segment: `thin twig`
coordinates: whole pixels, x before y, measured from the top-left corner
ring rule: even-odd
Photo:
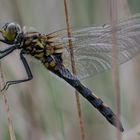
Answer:
[[[85,140],[85,135],[83,121],[82,112],[81,110],[80,99],[79,95],[77,91],[75,91],[77,106],[79,121],[80,125],[81,139],[84,140]],[[66,0],[64,0],[65,14],[66,19],[67,31],[68,37],[71,38],[70,19],[68,9],[68,1]],[[71,65],[73,74],[76,75],[76,69],[75,65],[74,56],[73,50],[72,43],[71,39],[69,39],[69,45],[71,60]]]
[[[4,101],[7,115],[8,123],[8,127],[10,138],[10,140],[16,140],[14,128],[13,127],[12,118],[9,105],[8,103],[8,99],[6,93],[6,91],[4,91],[3,96]],[[0,89],[2,89],[2,88],[5,84],[2,70],[1,63],[0,64]]]
[[[111,37],[112,45],[112,73],[113,85],[115,97],[116,109],[118,120],[116,123],[117,123],[117,127],[119,128],[120,112],[120,92],[119,77],[118,61],[118,54],[119,56],[118,52],[119,54],[118,50],[119,51],[117,47],[118,44],[117,43],[117,19],[118,21],[117,16],[117,0],[109,0],[110,4],[110,16],[112,28],[112,39]],[[116,130],[116,134],[117,140],[121,140],[121,135],[120,131]]]
[[[4,91],[3,94],[4,101],[5,103],[6,113],[7,111],[8,126],[10,138],[12,140],[16,140],[16,138],[13,126],[11,112],[10,113],[10,108],[8,103],[8,99],[6,93],[6,91]],[[21,24],[22,22],[22,20],[20,16],[20,12],[18,7],[17,0],[13,1],[15,0],[13,0],[11,4],[14,4],[11,6],[15,7],[13,8],[17,10],[16,11],[14,15],[16,15],[17,22],[18,20]],[[2,88],[5,84],[2,70],[1,63],[0,64],[0,78],[1,78],[0,83],[0,87],[2,90]]]

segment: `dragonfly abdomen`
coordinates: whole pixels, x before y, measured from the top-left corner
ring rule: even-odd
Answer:
[[[69,84],[70,84],[83,96],[96,108],[99,110],[99,111],[110,123],[116,127],[117,127],[117,122],[120,130],[120,131],[124,131],[124,130],[121,123],[118,119],[117,117],[110,108],[103,103],[103,101],[94,94],[93,94],[91,90],[82,85],[80,81],[77,79],[74,80],[78,81],[79,85],[77,86],[76,87],[73,83],[75,82],[72,80],[68,80],[66,79]]]
[[[91,90],[84,86],[77,78],[72,75],[68,69],[67,69],[62,65],[60,65],[57,70],[53,69],[50,70],[61,78],[63,79],[73,87],[84,97],[97,109],[98,109],[98,110],[110,123],[116,127],[121,131],[123,132],[124,131],[123,127],[121,123],[117,117],[109,107],[103,103],[103,101],[94,94],[93,94]]]

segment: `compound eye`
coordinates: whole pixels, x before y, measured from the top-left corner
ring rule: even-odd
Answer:
[[[19,25],[15,23],[11,22],[12,23],[7,23],[1,28],[3,29],[2,34],[5,39],[9,41],[14,41],[15,37],[16,39],[17,34],[21,32],[21,29]]]
[[[11,34],[11,35],[16,33],[17,34],[16,24],[15,23],[11,23],[7,25],[6,31],[10,34]]]

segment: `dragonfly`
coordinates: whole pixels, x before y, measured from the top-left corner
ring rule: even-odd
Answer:
[[[7,81],[1,91],[6,90],[12,85],[22,83],[33,79],[33,75],[26,59],[26,55],[30,55],[41,62],[45,67],[48,70],[59,77],[63,79],[74,88],[98,110],[107,120],[110,123],[117,128],[123,133],[124,129],[121,122],[116,115],[109,106],[108,106],[88,88],[79,80],[95,75],[111,68],[112,57],[112,44],[111,40],[112,34],[112,26],[108,24],[108,25],[89,27],[80,28],[72,30],[72,36],[70,37],[67,36],[67,29],[57,31],[49,34],[44,34],[37,31],[27,31],[20,27],[19,23],[12,22],[4,24],[0,30],[1,35],[0,42],[7,44],[9,47],[3,50],[0,50],[0,60],[17,49],[20,50],[19,55],[24,67],[27,74],[27,78],[19,80]],[[119,22],[116,29],[117,39],[117,45],[119,53],[118,58],[120,64],[124,63],[139,53],[140,49],[140,15],[136,15],[124,20]],[[71,40],[73,48],[74,58],[75,64],[77,71],[77,75],[73,75],[70,68],[70,61],[69,40]]]

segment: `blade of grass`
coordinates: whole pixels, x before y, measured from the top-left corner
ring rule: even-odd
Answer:
[[[7,115],[8,123],[8,127],[10,138],[10,140],[16,140],[14,128],[13,127],[12,118],[9,105],[8,102],[8,98],[6,94],[6,91],[4,91],[3,96],[4,101]],[[4,85],[5,85],[4,78],[2,70],[1,63],[0,64],[0,80],[1,78],[0,83],[0,88],[1,90]]]
[[[79,95],[77,91],[75,91],[77,106],[79,120],[80,128],[81,139],[84,140],[85,140],[85,135],[83,121],[82,112],[81,110],[80,99]],[[66,0],[64,0],[65,14],[67,29],[67,31],[68,37],[71,38],[71,34],[70,23],[70,19],[68,9],[68,1]],[[71,65],[73,74],[76,75],[76,69],[75,65],[74,56],[72,44],[71,40],[69,39],[69,45],[71,60]]]
[[[116,113],[119,119],[118,120],[116,123],[117,123],[117,127],[119,128],[120,112],[120,91],[119,76],[118,58],[119,53],[117,47],[118,43],[117,45],[117,20],[118,22],[117,16],[118,18],[117,11],[117,0],[109,0],[110,10],[110,16],[112,28],[112,36],[111,40],[112,44],[112,72],[113,86],[115,98]],[[119,130],[117,128],[116,131],[116,136],[117,140],[121,140],[121,134]]]

